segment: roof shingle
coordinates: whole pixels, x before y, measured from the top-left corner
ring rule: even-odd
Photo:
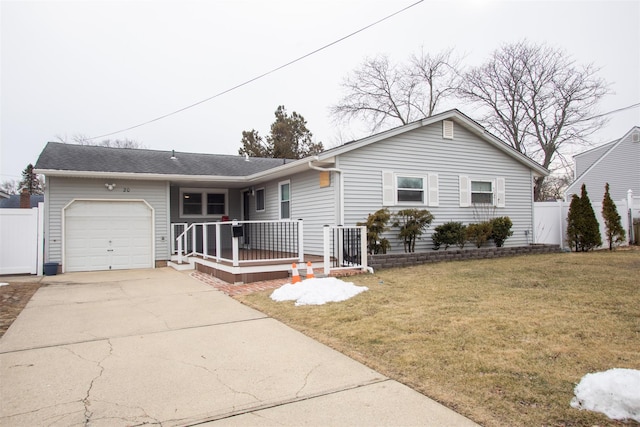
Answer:
[[[246,160],[245,156],[175,152],[175,159],[172,159],[172,151],[165,151],[141,149],[115,148],[48,142],[36,163],[35,168],[41,170],[135,173],[150,174],[204,176],[245,176],[264,171],[291,162],[291,160],[267,158],[250,158]]]

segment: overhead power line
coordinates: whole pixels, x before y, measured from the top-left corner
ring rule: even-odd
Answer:
[[[144,126],[171,116],[192,108],[226,94],[260,79],[287,67],[328,48],[366,30],[395,16],[411,8],[425,0],[420,0],[376,21],[351,33],[336,40],[312,51],[286,63],[261,74],[225,90],[214,95],[179,109],[155,118],[120,130],[88,138],[92,140],[113,135]]]
[[[603,117],[609,115],[623,111],[638,107],[640,106],[640,102],[631,105],[614,110],[594,116],[584,120],[591,120],[597,118]]]

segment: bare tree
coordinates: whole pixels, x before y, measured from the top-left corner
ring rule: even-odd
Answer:
[[[597,76],[599,69],[592,65],[580,66],[563,51],[546,45],[531,44],[525,40],[517,43],[503,46],[494,52],[491,57],[484,65],[470,70],[465,74],[459,95],[486,111],[482,120],[489,129],[522,153],[539,162],[542,166],[549,168],[555,160],[562,156],[564,145],[585,143],[589,136],[603,126],[606,121],[603,117],[594,118],[598,101],[609,92],[607,83]],[[535,200],[542,200],[543,177],[536,180],[534,194]]]
[[[564,193],[566,189],[573,181],[573,170],[565,170],[565,172],[557,171],[552,172],[540,185],[540,189],[539,200],[543,201],[546,200],[556,200],[564,198]]]
[[[2,191],[6,193],[11,195],[14,194],[19,194],[20,184],[19,186],[19,181],[12,179],[7,179],[9,180],[5,180],[0,183],[0,191]]]
[[[61,142],[65,143],[74,143],[80,145],[87,145],[100,146],[114,148],[126,148],[139,149],[146,148],[143,144],[135,140],[129,139],[128,138],[115,140],[107,139],[101,141],[97,141],[83,134],[74,134],[72,137],[70,142],[66,136],[57,135],[56,138]]]
[[[420,95],[415,106],[422,114],[425,118],[433,115],[441,101],[448,97],[454,95],[460,83],[460,76],[459,74],[461,59],[453,56],[453,49],[450,48],[442,51],[432,56],[422,48],[420,54],[411,56],[408,71],[410,75],[418,86]]]
[[[460,60],[452,60],[452,50],[450,49],[433,56],[423,51],[418,55],[412,55],[407,65],[399,65],[391,62],[385,54],[365,59],[361,65],[343,80],[342,87],[345,93],[342,99],[330,109],[332,115],[339,120],[362,119],[369,125],[372,133],[391,123],[404,124],[433,115],[442,99],[452,94],[457,83],[457,67]]]

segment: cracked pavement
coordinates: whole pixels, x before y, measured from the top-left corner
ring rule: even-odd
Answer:
[[[67,274],[45,278],[50,285],[40,289],[0,341],[0,426],[34,426],[191,425],[204,423],[208,425],[352,425],[425,424],[425,420],[434,419],[433,425],[473,423],[412,390],[246,306],[183,273],[164,269]]]

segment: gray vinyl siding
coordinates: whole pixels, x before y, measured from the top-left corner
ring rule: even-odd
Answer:
[[[291,199],[291,219],[302,219],[304,230],[304,250],[305,254],[321,255],[323,252],[322,229],[325,224],[336,225],[336,218],[337,212],[336,208],[337,196],[336,192],[338,175],[332,172],[330,187],[320,188],[320,171],[310,170],[290,177],[254,185],[256,189],[265,188],[265,212],[255,212],[255,196],[250,199],[252,220],[279,220],[279,183],[286,181],[290,181]]]
[[[586,170],[609,150],[617,141],[615,141],[589,150],[575,156],[574,155],[575,165],[575,176],[578,177],[583,174]]]
[[[291,181],[292,185],[292,219],[302,219],[304,224],[304,243],[305,253],[319,255],[323,254],[323,247],[322,234],[324,225],[337,225],[336,194],[335,189],[338,188],[336,182],[338,175],[332,172],[330,187],[320,188],[320,171],[311,170],[294,176]]]
[[[344,171],[345,187],[345,225],[352,226],[359,222],[364,222],[369,214],[383,207],[382,192],[382,171],[390,171],[403,174],[417,174],[438,173],[439,206],[396,205],[387,207],[393,212],[406,208],[416,207],[429,210],[435,218],[432,224],[416,245],[416,251],[432,249],[431,234],[435,226],[450,221],[460,221],[466,224],[500,216],[509,216],[513,223],[513,236],[506,241],[505,246],[528,245],[533,221],[532,216],[532,172],[528,167],[455,124],[454,139],[442,139],[442,123],[435,123],[350,152],[340,156],[338,167]],[[505,208],[494,208],[489,212],[480,212],[472,207],[460,207],[459,192],[459,175],[467,176],[472,179],[495,179],[502,176],[505,180]],[[385,236],[391,240],[393,252],[403,252],[402,242],[397,239],[397,228]]]
[[[581,175],[567,190],[566,196],[568,201],[572,194],[580,194],[582,184],[586,184],[587,193],[592,201],[602,201],[604,194],[604,188],[607,181],[610,186],[610,195],[615,202],[626,199],[628,190],[632,190],[634,195],[640,195],[640,142],[632,142],[633,133],[629,133],[626,137],[609,150],[601,159],[593,163],[593,167]],[[583,157],[576,157],[576,168],[582,161]]]
[[[129,180],[108,180],[109,183],[116,183],[114,191],[108,191],[105,187],[105,179],[46,177],[47,189],[45,209],[49,212],[45,217],[45,240],[46,250],[45,258],[47,262],[55,262],[62,263],[62,216],[63,208],[74,200],[83,199],[106,200],[143,200],[153,207],[155,218],[155,260],[169,260],[169,249],[168,206],[167,199],[168,193],[168,182],[160,182]],[[130,189],[129,193],[122,190],[126,188]]]

